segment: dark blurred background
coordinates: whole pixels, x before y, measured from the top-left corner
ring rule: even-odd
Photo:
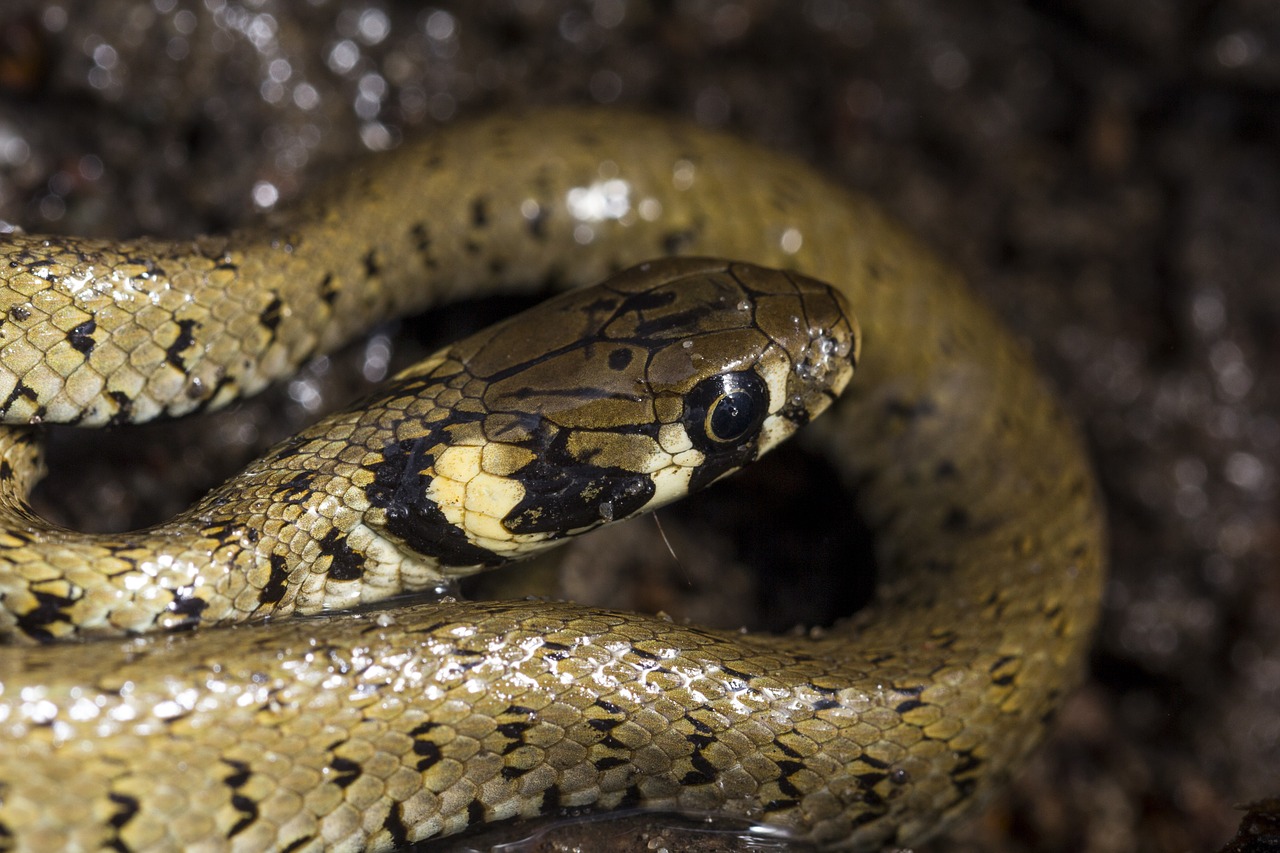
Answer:
[[[1277,491],[1280,419],[1280,5],[1273,0],[1013,2],[973,0],[666,0],[504,0],[442,3],[233,0],[7,0],[0,12],[0,220],[38,232],[183,235],[227,227],[297,195],[328,168],[359,152],[389,148],[452,120],[509,106],[567,102],[633,106],[692,118],[808,159],[838,183],[867,191],[958,266],[1028,343],[1085,428],[1104,485],[1112,524],[1114,569],[1088,684],[1067,703],[1054,736],[1014,789],[930,851],[1173,851],[1217,849],[1232,835],[1240,804],[1280,790],[1280,590]],[[64,521],[86,529],[123,529],[187,501],[179,476],[207,485],[229,465],[325,403],[333,376],[374,375],[394,340],[390,326],[367,344],[313,366],[265,403],[179,431],[144,431],[126,451],[115,434],[87,445],[59,433],[46,505]],[[125,458],[124,473],[96,470]]]

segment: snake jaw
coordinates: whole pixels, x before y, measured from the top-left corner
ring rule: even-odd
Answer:
[[[452,577],[533,554],[600,525],[657,508],[725,476],[758,457],[826,407],[848,378],[853,326],[837,294],[817,282],[748,265],[694,259],[654,261],[623,272],[596,287],[563,295],[449,347],[430,361],[428,370],[412,368],[391,381],[392,398],[412,393],[435,403],[396,427],[400,441],[387,443],[373,469],[375,484],[367,493],[388,536]]]

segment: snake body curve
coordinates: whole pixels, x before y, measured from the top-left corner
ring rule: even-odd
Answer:
[[[354,336],[376,318],[486,289],[509,291],[550,279],[574,286],[659,255],[715,255],[799,271],[837,286],[860,316],[867,346],[853,390],[812,430],[845,481],[856,487],[887,578],[870,613],[806,638],[729,634],[563,603],[449,603],[233,629],[0,650],[0,845],[35,848],[383,849],[490,821],[575,806],[659,808],[732,814],[785,827],[825,845],[859,850],[914,842],[934,833],[1005,779],[1039,738],[1061,694],[1074,682],[1097,612],[1103,573],[1103,529],[1092,477],[1076,434],[1020,349],[950,271],[874,209],[796,162],[694,127],[626,114],[556,111],[464,124],[353,170],[297,207],[248,230],[185,242],[9,239],[0,262],[0,403],[10,421],[118,422],[221,405]],[[56,590],[17,609],[7,629],[19,635],[24,611],[51,633],[76,630]],[[23,431],[10,431],[0,492],[20,495],[33,457]],[[20,527],[2,533],[10,554],[29,555],[32,535]],[[122,292],[148,294],[129,319]],[[135,564],[146,556],[125,551],[111,557]]]

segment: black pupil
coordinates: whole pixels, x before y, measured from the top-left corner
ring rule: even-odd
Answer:
[[[731,441],[743,435],[750,427],[754,418],[753,401],[750,395],[743,391],[732,391],[719,398],[714,404],[707,420],[709,436],[718,441]]]

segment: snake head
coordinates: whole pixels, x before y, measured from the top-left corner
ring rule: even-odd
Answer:
[[[683,258],[654,261],[631,268],[594,287],[566,293],[458,342],[420,369],[412,369],[392,382],[395,394],[425,398],[418,417],[401,420],[378,468],[369,500],[383,511],[385,532],[453,574],[526,556],[566,537],[664,505],[749,464],[828,407],[848,382],[859,350],[859,329],[842,296],[828,286],[794,273],[717,260]]]

